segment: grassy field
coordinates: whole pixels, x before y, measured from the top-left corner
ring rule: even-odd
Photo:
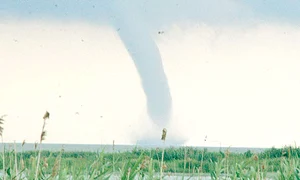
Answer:
[[[229,148],[226,152],[209,152],[205,149],[197,149],[192,147],[172,148],[164,149],[164,160],[161,164],[163,148],[151,149],[135,149],[131,151],[110,153],[98,152],[64,152],[63,148],[60,152],[41,151],[40,156],[38,146],[35,151],[15,152],[13,146],[9,150],[7,149],[5,153],[5,169],[6,179],[34,179],[37,167],[38,158],[40,157],[37,179],[69,179],[69,176],[79,180],[88,179],[108,179],[113,176],[117,179],[160,179],[160,170],[162,166],[163,176],[167,179],[171,176],[180,174],[178,180],[183,176],[191,177],[192,176],[200,177],[204,175],[209,176],[213,179],[264,179],[268,177],[272,177],[272,179],[300,179],[300,162],[298,157],[300,154],[300,148],[286,147],[280,149],[272,148],[260,153],[255,154],[250,151],[243,153],[231,153]],[[0,168],[3,169],[3,158],[0,163]]]
[[[24,179],[33,180],[47,179],[51,180],[56,179],[70,179],[77,180],[100,179],[120,179],[124,180],[141,179],[169,179],[175,175],[178,179],[183,179],[183,177],[192,177],[198,179],[208,176],[212,179],[269,179],[267,178],[285,180],[300,179],[300,163],[299,158],[300,152],[300,148],[296,147],[284,147],[279,149],[273,148],[257,153],[249,151],[242,153],[232,152],[228,149],[224,151],[214,152],[210,152],[206,149],[202,149],[190,147],[141,149],[136,148],[131,151],[121,152],[65,152],[63,148],[59,151],[46,151],[41,149],[41,145],[46,136],[46,128],[44,123],[41,134],[39,143],[35,144],[35,150],[31,151],[22,151],[17,152],[15,143],[5,148],[2,138],[2,156],[0,161],[1,179],[10,180],[17,180]],[[3,117],[0,117],[0,132],[2,137],[3,130],[2,126],[4,121]],[[166,130],[162,136],[162,141],[168,140]],[[43,118],[45,123],[49,116],[49,112]]]

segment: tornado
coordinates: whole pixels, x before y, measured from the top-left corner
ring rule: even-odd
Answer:
[[[119,2],[114,4],[111,15],[113,25],[117,31],[119,36],[131,57],[134,63],[140,77],[142,86],[146,97],[148,115],[156,125],[165,127],[168,123],[170,118],[172,107],[172,100],[167,77],[163,67],[162,59],[159,50],[150,33],[147,24],[142,18],[137,9],[129,6],[130,3],[123,3]]]

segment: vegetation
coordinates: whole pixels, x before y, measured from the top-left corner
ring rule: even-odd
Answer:
[[[15,149],[6,150],[5,157],[6,179],[20,179],[25,178],[34,180],[38,159],[40,156],[38,179],[54,179],[62,177],[58,179],[67,179],[71,176],[76,179],[107,179],[112,176],[117,176],[121,179],[127,180],[136,177],[147,179],[160,179],[160,174],[161,168],[163,168],[164,176],[179,174],[187,176],[211,176],[212,179],[228,178],[233,179],[264,179],[271,176],[275,179],[296,179],[300,178],[300,160],[299,162],[300,148],[286,147],[280,149],[272,148],[260,153],[255,154],[250,151],[243,153],[232,153],[228,150],[224,152],[209,152],[205,149],[199,149],[191,147],[183,147],[179,148],[172,148],[142,149],[136,148],[131,151],[123,152],[113,152],[109,153],[104,151],[98,152],[64,152],[63,148],[60,152],[46,151],[42,151],[39,157],[39,150],[33,151],[28,151],[15,153]],[[161,163],[163,152],[164,152],[163,167]],[[0,169],[3,169],[2,159],[0,165]],[[200,164],[203,163],[202,170]],[[115,170],[113,173],[113,166]]]
[[[271,148],[259,153],[248,151],[244,153],[231,153],[229,148],[225,151],[214,152],[210,152],[206,149],[202,149],[191,147],[183,147],[177,148],[173,147],[167,148],[145,149],[136,148],[131,151],[123,152],[106,152],[102,151],[98,152],[65,152],[63,148],[58,152],[42,150],[40,145],[46,136],[45,122],[49,117],[49,113],[46,112],[39,143],[35,145],[35,150],[31,151],[23,151],[17,152],[15,144],[11,146],[5,147],[2,140],[2,157],[0,161],[0,169],[3,170],[0,178],[10,180],[14,179],[18,180],[25,179],[41,179],[46,180],[63,179],[87,180],[92,179],[108,179],[112,178],[125,180],[140,179],[163,179],[169,176],[176,176],[179,180],[185,176],[201,179],[204,176],[209,176],[213,179],[233,179],[237,180],[248,179],[265,179],[269,178],[281,180],[289,179],[300,179],[300,148],[295,147]],[[3,133],[4,115],[0,119],[0,134],[3,139]],[[162,138],[162,143],[167,142],[166,132],[164,128]],[[22,144],[24,146],[25,140]]]

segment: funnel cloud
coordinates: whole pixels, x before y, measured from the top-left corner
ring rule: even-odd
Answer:
[[[146,96],[147,102],[148,115],[152,119],[154,123],[160,127],[166,126],[170,118],[171,111],[172,107],[172,100],[169,86],[168,81],[166,75],[164,71],[162,60],[159,50],[156,44],[149,33],[149,29],[143,19],[139,18],[137,12],[134,8],[126,9],[125,5],[122,6],[122,9],[118,8],[118,5],[115,5],[112,11],[115,16],[113,16],[114,25],[122,41],[131,57],[140,76],[143,89]]]

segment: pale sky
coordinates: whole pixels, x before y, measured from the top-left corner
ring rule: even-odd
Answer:
[[[192,0],[188,2],[181,0],[160,2],[155,0],[150,3],[143,1],[137,4],[102,4],[92,1],[85,3],[78,1],[73,5],[68,1],[48,1],[44,4],[31,0],[24,4],[6,0],[0,7],[0,115],[6,114],[4,129],[4,141],[33,142],[38,141],[43,121],[42,117],[47,109],[50,113],[50,118],[47,122],[47,135],[45,143],[72,143],[89,144],[112,143],[113,139],[118,144],[134,144],[144,137],[148,136],[160,139],[162,127],[155,127],[148,116],[146,100],[139,75],[130,56],[122,42],[115,28],[116,24],[111,25],[109,20],[113,15],[104,11],[91,10],[101,6],[101,10],[113,9],[113,13],[124,10],[121,14],[126,14],[130,11],[134,15],[142,17],[131,22],[130,26],[146,30],[150,32],[158,47],[170,87],[173,108],[167,138],[184,139],[186,145],[266,147],[299,144],[300,96],[300,50],[300,19],[296,13],[300,11],[300,2],[292,0],[274,2],[264,1],[265,5],[256,0],[249,4],[233,1],[221,0],[222,8],[216,5],[221,1],[201,1]],[[135,6],[147,7],[137,11]],[[148,20],[141,24],[141,18]],[[132,41],[142,37],[132,37]],[[207,140],[204,144],[204,138],[207,134]],[[165,33],[158,34],[158,30]]]

